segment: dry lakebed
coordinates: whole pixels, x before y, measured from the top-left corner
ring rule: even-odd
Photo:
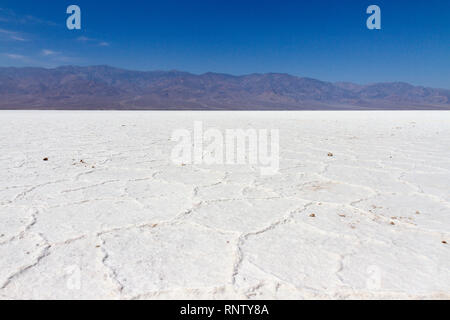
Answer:
[[[0,111],[0,299],[376,299],[450,299],[450,111],[353,111],[181,112],[75,111]],[[276,174],[262,175],[256,164],[237,164],[174,163],[170,155],[176,143],[170,138],[176,129],[192,130],[197,120],[206,128],[227,129],[279,129],[279,169]]]

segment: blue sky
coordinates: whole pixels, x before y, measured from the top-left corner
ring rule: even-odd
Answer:
[[[349,81],[359,83],[401,81],[428,86],[450,88],[450,1],[442,0],[413,1],[399,0],[378,1],[335,0],[259,1],[244,0],[174,1],[129,0],[125,1],[81,0],[1,0],[0,5],[0,66],[31,66],[54,67],[62,65],[93,65],[104,64],[135,70],[181,70],[195,73],[214,72],[237,74],[279,72],[331,81]],[[382,30],[367,30],[366,25],[366,8],[373,3],[381,7],[382,14]],[[66,27],[66,8],[72,4],[80,5],[82,13],[82,29],[69,31]]]

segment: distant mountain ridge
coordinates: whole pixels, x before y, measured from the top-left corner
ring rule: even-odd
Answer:
[[[104,66],[77,67],[73,66],[66,66],[53,69],[35,68],[0,68],[0,109],[50,109],[147,110],[276,110],[302,110],[341,109],[345,110],[362,109],[443,109],[450,110],[450,90],[422,87],[400,82],[363,85],[342,82],[334,83],[284,74],[273,73],[238,76],[214,73],[207,73],[199,75],[177,71],[133,71]]]

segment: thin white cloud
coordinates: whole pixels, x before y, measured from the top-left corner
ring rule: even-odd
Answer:
[[[51,26],[58,26],[58,24],[52,21],[40,19],[34,16],[30,15],[27,15],[23,17],[21,21],[24,23],[37,24],[43,24]]]
[[[45,58],[44,62],[54,64],[58,62],[60,62],[69,63],[77,60],[77,58],[65,55],[64,52],[55,51],[50,49],[42,49],[40,52],[40,56]]]
[[[51,56],[59,54],[60,53],[52,50],[47,49],[43,49],[41,52],[42,55],[45,56]]]
[[[79,41],[86,42],[91,41],[95,41],[95,39],[93,39],[83,36],[81,36],[76,39]]]
[[[110,45],[110,43],[105,41],[99,40],[94,38],[90,38],[85,36],[81,36],[77,38],[77,41],[84,42],[88,42],[94,44],[95,42],[98,46],[105,47],[109,47]]]
[[[18,60],[27,61],[28,59],[28,58],[24,56],[19,54],[5,53],[4,52],[4,56],[8,57],[10,59],[14,60]]]
[[[2,8],[0,8],[0,21],[5,22],[16,24],[36,24],[52,26],[58,26],[58,24],[53,22],[53,21],[44,20],[36,17],[32,15],[22,15],[16,14],[13,10]]]
[[[24,37],[18,32],[4,29],[0,29],[0,35],[3,35],[7,37],[7,39],[12,40],[24,42],[22,41],[27,41],[28,40]]]
[[[26,39],[20,36],[15,35],[11,35],[10,38],[10,39],[18,41],[27,41]]]
[[[82,61],[81,59],[76,57],[70,56],[66,56],[61,52],[56,52],[48,49],[44,49],[39,52],[35,54],[30,56],[21,54],[8,52],[4,53],[0,53],[0,56],[2,56],[13,61],[18,65],[30,65],[38,67],[47,67],[51,68],[56,67],[62,64],[66,64],[81,63]]]

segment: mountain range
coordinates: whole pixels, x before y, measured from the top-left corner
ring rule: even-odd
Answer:
[[[65,66],[52,69],[38,68],[0,68],[0,109],[56,109],[71,110],[75,109],[122,110],[300,110],[348,110],[371,109],[387,110],[392,109],[443,109],[450,110],[450,90],[430,88],[398,82],[363,85],[343,82],[332,83],[309,78],[276,73],[237,76],[214,73],[207,73],[199,75],[177,71],[133,71],[104,66],[79,67],[75,66]]]

